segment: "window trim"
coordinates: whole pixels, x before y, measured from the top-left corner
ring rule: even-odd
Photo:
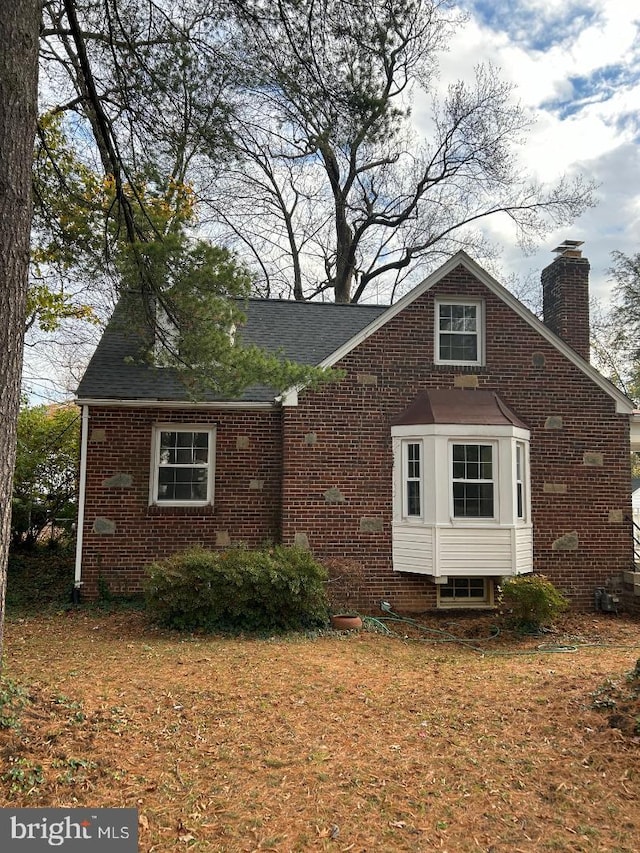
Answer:
[[[499,442],[491,440],[467,439],[460,437],[454,437],[448,441],[448,481],[450,516],[452,523],[475,524],[485,524],[498,521],[499,517],[500,498],[499,489]],[[462,479],[453,477],[453,446],[491,447],[492,479]],[[463,483],[492,484],[492,514],[484,516],[455,515],[454,483]]]
[[[186,508],[208,506],[213,505],[214,501],[216,437],[216,426],[211,424],[203,424],[167,422],[154,424],[152,429],[150,481],[149,492],[149,505],[160,507],[181,507]],[[158,495],[159,481],[161,436],[162,432],[195,432],[208,434],[207,488],[207,498],[203,500],[159,500]]]
[[[485,339],[484,328],[484,302],[480,299],[467,299],[460,297],[443,297],[436,298],[434,305],[434,363],[440,365],[477,366],[483,365],[485,361],[484,343]],[[443,331],[440,327],[440,307],[447,305],[453,305],[472,306],[476,308],[476,322],[477,356],[475,360],[443,359],[440,355],[440,336]]]

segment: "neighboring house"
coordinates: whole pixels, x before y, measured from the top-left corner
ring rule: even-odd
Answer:
[[[319,558],[356,558],[366,569],[359,607],[375,609],[383,598],[395,609],[416,611],[436,607],[491,606],[499,578],[535,571],[548,575],[580,609],[593,607],[594,591],[632,569],[630,469],[630,429],[638,429],[629,400],[589,365],[588,262],[570,241],[542,274],[546,326],[466,254],[459,252],[392,307],[249,299],[244,338],[304,363],[333,365],[344,370],[344,379],[317,389],[293,388],[279,397],[265,388],[248,389],[239,401],[205,398],[194,404],[170,369],[142,365],[135,357],[141,342],[128,329],[123,304],[116,311],[77,390],[83,417],[81,488],[76,584],[90,598],[106,583],[115,594],[139,591],[145,564],[196,544],[217,549],[241,542],[252,548],[275,541],[306,546]]]

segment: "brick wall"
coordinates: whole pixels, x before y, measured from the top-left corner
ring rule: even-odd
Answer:
[[[280,465],[280,413],[276,411],[212,411],[91,407],[90,412],[83,565],[83,596],[90,598],[97,594],[99,577],[103,579],[115,595],[139,591],[145,565],[158,557],[163,557],[196,544],[212,548],[241,543],[254,547],[279,539],[281,474]],[[149,506],[152,428],[159,421],[216,426],[215,500],[213,506],[193,508]],[[117,485],[120,479],[128,485]]]
[[[344,358],[338,366],[347,371],[344,381],[300,394],[298,406],[276,411],[183,410],[91,407],[83,565],[84,595],[95,596],[101,576],[115,593],[136,591],[146,563],[197,543],[209,547],[223,547],[228,542],[259,546],[269,539],[307,544],[317,557],[353,557],[364,564],[368,577],[358,605],[373,610],[383,598],[396,608],[417,611],[436,606],[436,586],[426,577],[393,572],[391,563],[392,465],[390,423],[422,389],[472,384],[496,391],[531,430],[531,474],[535,569],[547,575],[567,593],[577,608],[591,609],[594,589],[631,566],[631,541],[622,516],[630,514],[629,417],[616,414],[614,401],[469,273],[460,266]],[[215,503],[214,508],[161,508],[148,506],[152,426],[155,422],[217,424]],[[446,294],[486,300],[486,367],[462,369],[433,364],[434,296]],[[129,486],[106,486],[105,481],[119,474],[131,475]],[[113,533],[94,533],[96,518],[112,522]]]
[[[375,607],[381,598],[390,600],[397,609],[421,610],[435,605],[435,587],[428,578],[394,573],[391,566],[392,472],[390,421],[405,409],[418,391],[427,388],[450,388],[477,380],[479,388],[495,390],[531,430],[531,474],[535,569],[547,575],[567,593],[576,607],[591,608],[594,588],[630,566],[631,541],[622,518],[630,506],[629,435],[628,416],[616,414],[614,401],[462,267],[458,268],[353,351],[338,365],[348,373],[341,384],[301,393],[298,406],[284,411],[283,495],[283,541],[307,541],[316,555],[357,558],[365,564],[370,580],[361,605]],[[486,367],[465,369],[433,364],[434,296],[445,294],[486,300]]]
[[[545,324],[568,344],[587,362],[590,358],[589,283],[590,266],[587,259],[580,257],[579,251],[561,255],[542,271],[541,277],[543,290],[543,310]]]

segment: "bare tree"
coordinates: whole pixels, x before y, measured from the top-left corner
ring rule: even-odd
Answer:
[[[543,189],[523,174],[513,152],[530,125],[528,118],[512,98],[511,89],[492,67],[477,67],[474,81],[454,83],[442,99],[437,96],[437,59],[460,20],[446,0],[283,0],[269,5],[256,0],[238,0],[234,5],[239,32],[236,62],[244,77],[232,122],[237,158],[234,168],[223,171],[209,199],[217,219],[226,222],[228,237],[251,247],[265,277],[282,290],[284,280],[297,300],[328,291],[338,302],[359,301],[377,282],[396,289],[408,273],[458,248],[481,245],[480,223],[489,216],[504,216],[511,221],[524,245],[553,226],[573,220],[591,201],[591,187],[578,180]],[[410,127],[410,104],[415,95],[433,103],[427,135],[419,139]]]
[[[598,369],[634,401],[640,402],[640,253],[628,255],[615,250],[612,254],[612,265],[609,270],[613,286],[611,305],[606,308],[598,303],[591,305],[591,345],[593,357]]]
[[[12,485],[16,448],[16,428],[19,409],[23,338],[25,325],[31,215],[31,163],[36,128],[38,65],[38,40],[40,21],[40,0],[15,0],[6,5],[0,18],[0,95],[0,267],[3,277],[0,293],[0,352],[3,358],[0,379],[0,668],[2,664],[6,573],[10,535]]]

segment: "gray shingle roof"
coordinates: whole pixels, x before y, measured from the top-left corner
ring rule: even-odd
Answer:
[[[302,364],[316,365],[353,337],[388,309],[384,306],[250,299],[242,305],[248,321],[239,331],[243,341],[257,345],[270,352],[279,351],[287,358]],[[129,319],[125,302],[121,300],[98,345],[77,390],[77,399],[186,401],[191,397],[173,370],[140,363],[141,348],[146,343],[137,325]],[[244,402],[268,402],[274,399],[274,390],[262,386],[246,389],[240,400]],[[201,399],[206,402],[219,401],[225,398],[204,394]]]

